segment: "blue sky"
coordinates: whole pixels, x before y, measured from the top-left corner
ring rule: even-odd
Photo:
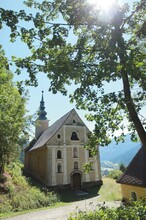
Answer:
[[[48,119],[50,120],[50,124],[54,123],[54,122],[62,116],[73,108],[75,108],[75,104],[71,104],[69,101],[69,98],[58,93],[59,94],[52,95],[54,94],[48,92],[49,82],[49,81],[45,76],[44,74],[40,73],[38,73],[38,80],[39,84],[38,87],[28,87],[29,93],[29,100],[27,104],[27,108],[30,114],[34,114],[38,109],[41,97],[41,92],[43,89],[44,93],[44,97],[46,110],[48,114],[47,115]],[[10,59],[12,55],[23,57],[24,57],[29,54],[29,52],[25,44],[18,40],[15,44],[14,42],[13,44],[9,42],[9,31],[7,27],[4,27],[0,32],[0,44],[2,44],[5,51],[6,55]],[[9,9],[17,10],[26,9],[23,4],[23,0],[0,0],[0,7],[3,7]],[[80,110],[81,111],[77,111],[80,116],[89,128],[91,131],[94,127],[94,123],[93,122],[89,122],[85,119],[84,115],[88,112],[84,111]],[[116,86],[118,90],[122,85],[119,83],[115,83],[114,86],[108,85],[106,89],[110,91],[113,87],[115,88]],[[27,74],[23,71],[22,75],[18,76],[15,75],[14,80],[25,79]],[[28,12],[32,13],[32,9],[27,9],[27,13]],[[68,92],[72,91],[72,88],[70,87]],[[12,71],[14,72],[14,67],[12,67]],[[134,1],[132,0],[131,0],[130,3]],[[72,40],[74,39],[69,39]]]

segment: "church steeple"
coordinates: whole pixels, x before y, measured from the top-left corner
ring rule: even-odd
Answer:
[[[38,116],[39,116],[37,120],[35,132],[35,138],[38,139],[38,138],[48,127],[48,123],[47,116],[46,118],[47,112],[45,110],[44,96],[43,95],[44,91],[42,91],[42,97],[40,103],[39,111]]]
[[[47,112],[45,110],[44,99],[43,95],[44,91],[42,91],[42,97],[40,102],[39,113],[39,118],[37,119],[42,120],[46,120],[47,119],[46,114],[47,116]]]

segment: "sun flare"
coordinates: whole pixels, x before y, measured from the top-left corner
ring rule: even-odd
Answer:
[[[116,1],[117,0],[88,0],[90,4],[91,4],[97,8],[104,10],[107,10],[105,11],[109,10],[110,10],[110,9]]]

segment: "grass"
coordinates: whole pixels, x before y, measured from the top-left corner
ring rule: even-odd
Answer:
[[[120,201],[122,199],[121,190],[120,184],[117,184],[115,180],[107,177],[104,177],[103,180],[103,186],[100,188],[99,193],[100,197],[99,195],[99,201]]]

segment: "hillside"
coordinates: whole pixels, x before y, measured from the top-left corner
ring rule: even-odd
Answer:
[[[121,164],[122,163],[126,166],[129,164],[132,159],[139,149],[141,145],[140,146],[140,142],[136,142],[136,143],[131,141],[129,135],[127,135],[124,143],[122,143],[116,144],[115,141],[112,141],[112,142],[109,146],[105,147],[100,147],[100,152],[101,166],[104,167],[109,168],[113,168],[117,167],[117,164]]]
[[[44,207],[47,207],[57,203],[60,199],[56,193],[50,191],[45,187],[39,183],[36,182],[30,178],[26,178],[22,173],[23,166],[21,163],[17,162],[13,162],[11,163],[5,167],[5,173],[0,175],[0,218],[7,213],[13,213],[26,210],[36,209]]]

